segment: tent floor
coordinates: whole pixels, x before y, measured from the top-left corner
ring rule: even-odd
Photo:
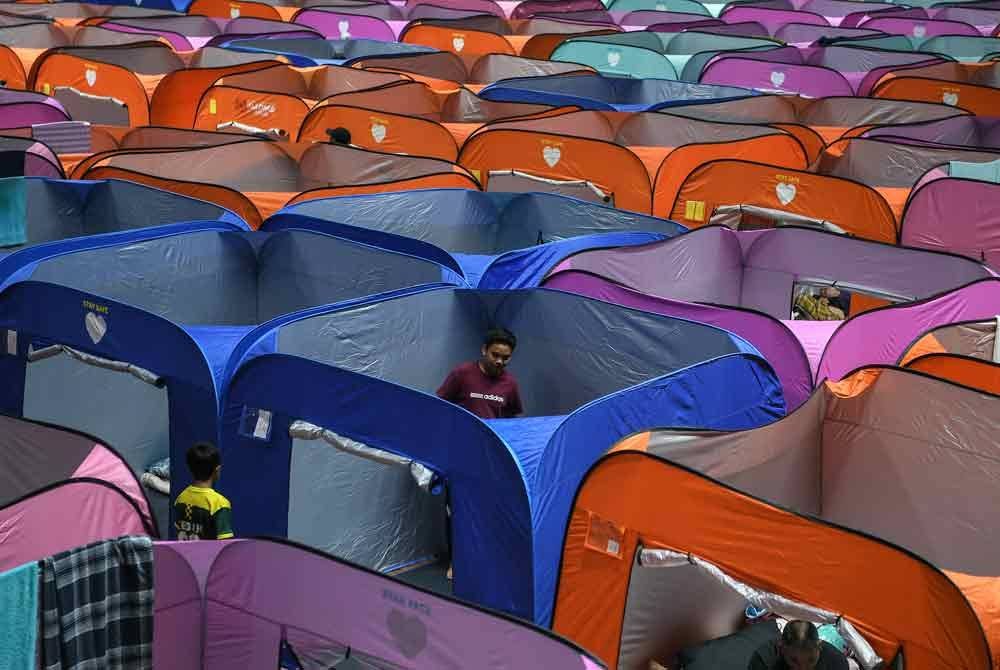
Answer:
[[[397,578],[406,583],[446,595],[452,595],[452,586],[451,581],[447,579],[448,561],[441,561],[396,575]]]

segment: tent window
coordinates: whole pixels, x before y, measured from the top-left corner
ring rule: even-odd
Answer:
[[[790,316],[791,320],[840,321],[857,315],[875,308],[915,299],[908,296],[901,296],[842,282],[817,279],[800,279],[793,284],[790,308]]]
[[[813,228],[839,234],[846,234],[845,230],[830,222],[784,211],[749,205],[724,205],[714,209],[710,215],[709,225],[722,225],[734,230],[746,231],[770,229],[783,226],[799,226]]]

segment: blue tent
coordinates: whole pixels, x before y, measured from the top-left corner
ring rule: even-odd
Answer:
[[[384,42],[368,39],[322,39],[302,37],[261,39],[248,39],[235,36],[233,40],[222,44],[225,48],[233,51],[281,56],[287,59],[290,64],[301,67],[308,67],[322,65],[341,65],[350,66],[353,61],[374,56],[410,55],[420,53],[434,53],[435,49],[419,45],[396,42]],[[303,30],[307,30],[308,26],[302,26]]]
[[[0,278],[6,275],[5,269],[18,266],[18,262],[9,256],[32,246],[71,238],[138,229],[184,221],[219,221],[231,223],[234,229],[247,229],[246,224],[235,214],[215,204],[131,182],[111,179],[94,181],[60,180],[35,177],[11,177],[0,179]]]
[[[239,533],[285,536],[384,571],[441,559],[450,538],[456,596],[540,622],[550,614],[562,541],[573,496],[584,473],[617,440],[644,427],[669,425],[724,430],[765,424],[783,415],[785,407],[777,377],[761,355],[743,339],[714,327],[552,290],[481,291],[441,287],[411,289],[341,307],[310,310],[276,320],[247,336],[232,359],[244,361],[232,376],[223,405],[223,455],[226,472],[220,487],[235,505]],[[478,355],[482,334],[494,325],[510,328],[519,338],[511,370],[518,378],[525,407],[525,417],[485,421],[433,394],[452,366]],[[443,500],[451,507],[450,535],[446,529]]]
[[[0,413],[41,420],[102,436],[117,447],[137,472],[169,454],[175,464],[184,464],[184,452],[196,439],[218,440],[218,403],[225,385],[229,357],[243,336],[261,323],[296,310],[355,299],[402,287],[462,281],[454,272],[435,263],[316,232],[290,231],[271,233],[239,231],[222,222],[203,222],[103,235],[35,246],[10,256],[22,264],[0,284],[0,326],[7,334],[0,360]],[[173,486],[182,487],[190,481],[184,465],[173,468]]]
[[[648,243],[673,237],[686,231],[679,223],[557,195],[537,193],[518,194],[451,189],[431,189],[311,200],[281,210],[267,220],[261,230],[305,229],[323,231],[369,244],[433,260],[462,274],[470,286],[484,288],[518,288],[538,285],[549,270],[566,257],[583,250]]]
[[[481,90],[480,97],[490,101],[529,103],[562,106],[576,105],[584,109],[629,112],[652,111],[676,105],[702,102],[718,102],[758,95],[754,91],[737,87],[705,85],[658,79],[636,79],[574,74],[504,79]]]

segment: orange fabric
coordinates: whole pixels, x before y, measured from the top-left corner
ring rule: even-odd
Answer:
[[[262,218],[256,207],[246,196],[226,187],[208,184],[168,179],[113,167],[98,167],[88,171],[85,175],[87,179],[122,179],[214,203],[232,211],[242,218],[256,231],[262,223]]]
[[[903,355],[900,360],[899,365],[905,366],[913,360],[919,357],[932,354],[945,353],[949,353],[936,337],[932,333],[928,333],[915,342]]]
[[[787,124],[775,123],[770,126],[783,130],[791,134],[801,142],[806,152],[807,160],[810,165],[816,161],[825,148],[825,143],[823,137],[815,130],[805,126],[797,124]]]
[[[898,75],[890,74],[883,78],[873,91],[873,97],[921,101],[940,104],[943,102],[971,112],[977,115],[994,115],[1000,107],[1000,89],[944,80],[906,76],[904,70]]]
[[[885,199],[891,210],[896,221],[901,222],[906,203],[908,199],[911,189],[904,187],[886,187],[881,186],[873,188]]]
[[[585,180],[602,184],[612,192],[616,207],[646,213],[651,212],[651,187],[645,167],[636,155],[624,147],[590,139],[527,131],[525,130],[483,130],[471,137],[460,152],[459,163],[476,174],[485,188],[489,172],[495,170],[520,170],[543,178]]]
[[[945,571],[946,575],[959,587],[976,612],[991,648],[993,659],[994,667],[1000,667],[1000,577],[978,576],[949,571]]]
[[[665,158],[655,174],[653,193],[653,212],[658,216],[669,216],[680,191],[686,180],[695,170],[711,161],[723,159],[737,159],[766,162],[778,168],[804,170],[808,167],[807,160],[799,143],[791,135],[769,135],[760,137],[721,143],[690,144],[678,148]]]
[[[831,144],[842,138],[849,129],[841,126],[828,126],[812,125],[811,128],[820,135],[826,144]]]
[[[378,109],[418,116],[439,118],[442,100],[424,83],[413,81],[401,81],[376,88],[338,94],[326,98],[324,102],[341,105],[346,105],[374,109]]]
[[[0,45],[0,79],[3,83],[2,86],[9,89],[25,89],[27,84],[27,79],[25,67],[15,51],[8,47]]]
[[[181,128],[192,128],[202,96],[217,80],[227,75],[254,71],[276,66],[271,62],[257,62],[217,68],[200,68],[176,71],[163,78],[153,96],[150,105],[151,125]]]
[[[325,130],[341,126],[351,131],[352,144],[364,148],[378,151],[432,157],[455,163],[458,155],[458,147],[451,133],[438,123],[423,119],[365,109],[332,105],[322,105],[310,112],[301,126],[298,142],[325,142],[329,139]]]
[[[273,7],[277,12],[283,21],[287,22],[291,22],[295,15],[300,11],[300,7],[277,5]]]
[[[188,15],[201,15],[218,18],[233,19],[241,17],[248,17],[279,21],[283,20],[281,15],[275,7],[263,3],[234,0],[195,0],[187,9]]]
[[[458,146],[462,146],[472,134],[483,126],[479,123],[443,123],[442,126],[451,133]]]
[[[303,121],[309,112],[309,106],[301,99],[293,96],[274,93],[261,92],[225,86],[212,86],[203,96],[195,117],[194,129],[216,131],[221,124],[233,121],[265,130],[278,129],[285,131],[287,137],[293,139],[297,136]]]
[[[558,46],[571,37],[589,36],[615,34],[621,31],[600,29],[586,32],[569,34],[557,33],[547,33],[534,35],[521,47],[520,56],[541,60],[549,60],[552,54]]]
[[[628,145],[627,148],[638,157],[643,164],[652,183],[653,182],[661,165],[674,149],[674,147],[642,146],[633,145]]]
[[[638,544],[661,547],[694,555],[709,562],[745,584],[844,615],[883,658],[891,658],[902,642],[908,670],[987,670],[991,665],[979,620],[956,586],[947,576],[902,551],[880,541],[780,509],[646,454],[623,452],[607,457],[589,473],[578,493],[565,540],[553,628],[598,655],[614,670],[617,666],[630,573]],[[620,556],[588,547],[587,540],[595,521],[619,533]]]
[[[291,192],[285,192],[271,191],[263,192],[247,191],[242,194],[247,197],[254,205],[259,213],[261,219],[266,219],[285,206],[297,193]]]
[[[36,64],[34,81],[30,82],[34,90],[50,95],[57,86],[69,86],[83,93],[116,98],[127,105],[130,125],[134,127],[149,124],[149,103],[146,90],[141,80],[133,72],[118,66],[89,60],[65,53],[56,52],[47,56]]]
[[[847,317],[853,317],[870,310],[880,307],[887,306],[891,304],[889,300],[878,298],[861,293],[853,293],[850,302],[850,311]]]
[[[939,353],[920,356],[910,361],[905,367],[966,386],[996,395],[1000,395],[1000,366],[989,361],[957,355]]]
[[[435,25],[417,24],[407,28],[401,37],[401,42],[428,46],[443,51],[451,52],[461,56],[472,55],[476,56],[493,53],[513,55],[517,55],[515,48],[504,36],[482,31],[453,28]]]
[[[16,54],[22,65],[27,79],[27,75],[31,70],[33,65],[40,55],[46,51],[46,49],[38,48],[8,47]]]
[[[857,371],[849,377],[839,381],[826,381],[827,388],[835,395],[844,398],[856,397],[862,394],[876,382],[882,371],[878,368],[868,368]],[[920,357],[945,352],[945,350],[936,338],[931,334],[927,334],[915,343],[901,358],[899,365],[907,368],[909,362]]]
[[[885,199],[872,189],[851,181],[768,165],[732,160],[722,160],[705,165],[692,172],[678,191],[677,197],[669,208],[658,199],[656,215],[670,218],[690,227],[699,227],[707,223],[713,211],[720,206],[754,205],[829,221],[858,237],[895,244],[897,235],[895,218]]]
[[[609,453],[621,451],[631,451],[644,452],[648,451],[650,435],[650,432],[642,432],[627,437],[621,440],[613,447],[609,451]]]
[[[531,35],[506,35],[506,39],[514,49],[516,53],[520,55],[523,51],[524,48],[533,36]]]
[[[474,181],[467,175],[460,173],[440,173],[442,174],[427,175],[408,179],[376,184],[315,189],[301,193],[290,200],[288,205],[310,200],[333,197],[423,189],[442,188],[456,188],[472,190],[478,190]]]

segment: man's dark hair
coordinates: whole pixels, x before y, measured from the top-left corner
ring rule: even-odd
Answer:
[[[795,620],[787,623],[784,628],[782,634],[782,645],[787,648],[792,649],[811,649],[818,645],[820,640],[818,630],[814,624],[810,622],[799,620]]]
[[[186,463],[195,481],[205,481],[210,479],[218,466],[221,465],[221,456],[219,451],[216,446],[208,442],[198,442],[189,448],[186,454]]]
[[[503,344],[509,346],[512,351],[516,348],[517,340],[515,336],[510,331],[503,328],[496,328],[488,331],[484,337],[483,344],[487,348],[494,344]]]
[[[351,134],[349,130],[343,127],[338,127],[333,129],[327,129],[327,133],[330,138],[330,142],[334,144],[347,145],[351,145]]]

